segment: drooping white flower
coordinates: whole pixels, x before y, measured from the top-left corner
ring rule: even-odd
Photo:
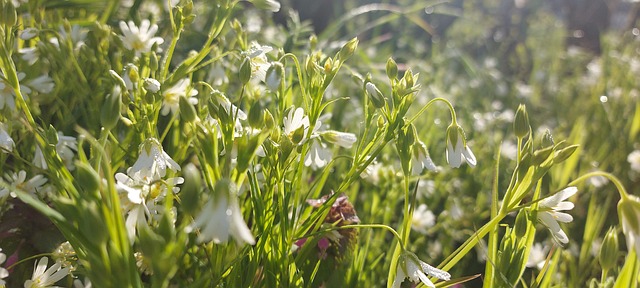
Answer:
[[[48,164],[47,164],[42,151],[39,145],[35,145],[35,148],[34,157],[32,161],[32,162],[34,165],[35,166],[42,169],[48,169]]]
[[[150,52],[152,47],[156,44],[160,45],[164,42],[164,38],[154,36],[159,27],[155,24],[151,25],[150,21],[144,18],[141,22],[140,27],[136,26],[132,20],[127,23],[120,21],[119,26],[123,34],[121,38],[126,49],[135,51],[136,56],[140,56],[141,53],[146,53]]]
[[[25,85],[39,92],[40,93],[44,93],[44,94],[52,92],[55,86],[53,79],[46,74],[27,81]]]
[[[422,234],[427,234],[427,230],[435,225],[436,218],[432,211],[429,210],[426,204],[420,204],[417,209],[413,212],[412,219],[412,223],[411,228],[417,231]]]
[[[162,93],[163,97],[163,106],[161,112],[162,115],[168,115],[170,111],[173,115],[174,114],[179,111],[179,101],[180,97],[186,97],[188,101],[191,105],[198,105],[198,99],[192,96],[198,95],[198,91],[190,87],[190,78],[185,78],[180,80],[175,84],[171,87],[167,89]]]
[[[332,154],[331,150],[327,149],[326,145],[320,141],[314,140],[312,142],[308,152],[305,157],[304,164],[305,166],[310,167],[314,170],[324,167],[332,158]]]
[[[175,172],[181,170],[180,166],[165,152],[157,139],[153,138],[149,138],[140,145],[140,153],[139,157],[131,168],[126,173],[134,179],[141,182],[148,183],[152,181],[158,180],[165,176],[167,168]]]
[[[342,132],[331,130],[322,132],[320,134],[324,140],[337,145],[344,148],[351,148],[357,140],[356,135],[352,133]]]
[[[62,160],[66,167],[70,170],[74,170],[75,166],[73,163],[73,158],[75,155],[74,151],[77,151],[77,141],[75,137],[69,136],[65,136],[62,132],[58,132],[58,142],[56,145],[56,151]]]
[[[17,173],[5,174],[4,179],[9,183],[10,187],[7,187],[0,189],[0,198],[5,198],[8,194],[15,198],[16,197],[15,190],[21,190],[33,195],[43,190],[43,185],[48,181],[44,176],[39,174],[27,180],[27,176],[26,171],[22,170]]]
[[[537,216],[539,221],[547,227],[552,234],[554,241],[560,245],[568,244],[569,240],[565,232],[563,231],[558,222],[568,223],[572,221],[573,217],[569,214],[560,211],[564,211],[573,209],[574,205],[572,202],[564,201],[573,195],[578,191],[576,187],[570,186],[549,197],[542,200],[539,203]]]
[[[639,262],[640,260],[640,197],[625,194],[619,202],[618,205],[618,212],[623,232],[625,236],[628,249],[635,249],[635,251]]]
[[[437,169],[436,165],[435,165],[430,157],[425,144],[418,139],[413,146],[412,153],[412,157],[411,164],[412,162],[411,171],[412,175],[418,175],[422,174],[423,170],[427,169],[431,171],[436,171]]]
[[[630,164],[631,169],[635,171],[636,172],[640,172],[640,150],[635,150],[629,154],[627,158],[627,160]]]
[[[29,27],[20,32],[19,37],[20,39],[25,40],[25,41],[30,40],[36,36],[37,36],[38,32],[39,32],[37,28]]]
[[[230,235],[234,238],[238,244],[247,243],[251,245],[255,244],[255,240],[243,218],[237,198],[237,190],[236,185],[226,180],[218,180],[225,181],[224,188],[214,192],[216,197],[211,197],[188,230],[192,230],[199,227],[201,233],[198,237],[198,242],[205,242],[212,241],[217,244],[227,242]],[[215,188],[221,187],[219,184]]]
[[[0,286],[6,285],[5,281],[3,279],[9,276],[9,274],[8,270],[2,267],[0,267]],[[6,260],[6,256],[3,252],[2,254],[2,250],[0,247],[0,264],[4,263],[4,261]]]
[[[0,122],[0,152],[5,152],[3,153],[12,152],[14,147],[15,147],[15,143],[14,141],[6,130],[4,124]]]
[[[454,123],[453,123],[447,128],[446,151],[446,155],[447,161],[451,167],[456,168],[461,166],[463,158],[472,168],[477,164],[475,156],[469,147],[467,146],[465,137],[464,132],[461,127]]]
[[[20,48],[18,51],[19,54],[21,54],[21,58],[25,61],[30,65],[32,65],[36,63],[39,58],[39,54],[37,48],[35,47],[27,47],[23,48]]]
[[[400,256],[397,266],[396,276],[392,285],[392,287],[396,288],[400,287],[405,278],[409,278],[411,282],[417,283],[421,282],[429,287],[435,288],[434,283],[427,277],[435,277],[444,281],[450,280],[450,274],[445,271],[433,267],[422,261],[413,253],[406,251]]]
[[[54,287],[58,286],[53,286],[56,282],[62,279],[68,275],[70,271],[71,267],[61,268],[61,263],[56,263],[47,269],[48,261],[48,257],[42,257],[35,266],[33,274],[30,280],[26,280],[24,283],[24,288],[33,288]]]

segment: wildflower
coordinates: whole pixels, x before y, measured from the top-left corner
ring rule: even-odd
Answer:
[[[288,137],[292,138],[295,131],[301,128],[304,130],[304,136],[306,136],[306,133],[310,125],[309,122],[309,118],[304,114],[304,110],[300,107],[295,109],[292,107],[289,111],[288,116],[285,116],[283,121],[284,125],[284,132]]]
[[[630,164],[631,169],[637,172],[640,172],[640,150],[635,150],[629,154],[627,158],[627,160]]]
[[[24,282],[24,287],[29,288],[52,287],[56,282],[62,279],[68,275],[70,271],[70,267],[62,268],[60,263],[56,263],[47,269],[48,259],[47,257],[42,257],[38,262],[34,269],[34,271],[31,279]]]
[[[75,279],[73,283],[73,288],[91,288],[93,287],[92,284],[89,279],[85,277],[84,282],[84,283],[79,279]]]
[[[451,167],[456,168],[460,167],[463,159],[471,166],[474,168],[477,162],[475,156],[471,150],[467,145],[463,129],[454,122],[449,126],[447,130],[446,149],[446,155],[447,161]],[[455,142],[455,148],[453,145]]]
[[[69,136],[65,136],[62,132],[58,132],[58,142],[56,145],[56,151],[62,160],[66,167],[70,170],[74,170],[75,167],[73,163],[74,151],[77,151],[77,141],[75,137]]]
[[[572,202],[564,201],[573,195],[578,191],[576,187],[571,186],[566,188],[551,196],[540,201],[538,209],[539,208],[537,216],[539,221],[545,225],[549,229],[552,234],[554,241],[560,245],[568,244],[569,239],[558,223],[558,221],[565,223],[570,223],[574,218],[569,214],[558,211],[570,210],[574,208],[574,204]]]
[[[141,53],[148,53],[155,44],[159,45],[163,43],[164,39],[160,37],[154,37],[159,27],[155,24],[151,25],[150,21],[147,19],[143,19],[139,28],[132,20],[127,23],[120,21],[119,25],[123,35],[121,38],[126,49],[135,51],[135,55],[139,57]]]
[[[30,27],[25,29],[19,34],[19,38],[26,41],[29,40],[30,40],[36,36],[37,36],[38,32],[39,32],[37,28]]]
[[[435,165],[431,159],[424,143],[418,140],[414,143],[412,151],[412,175],[420,175],[425,168],[431,171],[436,171],[437,169]]]
[[[0,122],[0,151],[3,152],[12,152],[13,148],[14,146],[15,148],[15,143],[8,133],[5,129],[5,125],[4,124]]]
[[[413,253],[406,251],[400,256],[397,266],[396,277],[393,282],[392,287],[396,288],[400,287],[405,278],[409,278],[413,283],[421,282],[427,286],[435,288],[435,285],[429,280],[428,276],[435,277],[444,281],[450,280],[450,274],[445,271],[433,267],[422,261]]]
[[[32,161],[33,164],[37,167],[43,169],[48,169],[48,166],[45,159],[42,151],[39,145],[35,145],[35,148],[34,157]]]
[[[618,205],[618,212],[623,232],[625,236],[628,249],[635,249],[639,262],[640,260],[640,198],[634,195],[628,195],[624,194]]]
[[[36,47],[24,47],[26,48],[21,48],[17,51],[21,54],[21,58],[25,61],[30,65],[34,65],[36,63],[40,56]]]
[[[145,78],[144,81],[144,88],[148,91],[152,93],[155,93],[159,91],[161,87],[160,83],[155,79],[151,78]]]
[[[161,112],[162,115],[166,115],[170,113],[175,114],[179,109],[179,97],[187,97],[188,102],[193,105],[198,105],[198,99],[192,96],[198,95],[198,91],[189,87],[190,83],[190,79],[185,78],[180,80],[175,84],[171,87],[167,89],[163,93],[163,106]]]
[[[526,265],[526,267],[532,268],[535,267],[539,270],[541,270],[546,262],[546,256],[548,248],[547,246],[543,246],[541,243],[536,243],[531,247],[530,251]]]
[[[329,130],[320,134],[324,140],[335,144],[344,148],[351,148],[357,140],[356,135],[352,133],[341,132],[337,131]]]
[[[166,169],[168,168],[173,171],[180,171],[180,166],[165,152],[157,139],[153,138],[147,138],[140,146],[140,153],[139,157],[131,168],[127,172],[129,176],[136,180],[148,183],[149,181],[145,181],[146,177],[152,181],[160,179],[166,175]]]
[[[43,190],[43,185],[48,181],[45,177],[39,174],[35,176],[28,180],[26,180],[26,171],[22,170],[17,173],[9,174],[5,174],[5,179],[10,185],[10,189],[6,187],[0,190],[0,198],[5,198],[8,194],[15,198],[16,197],[15,190],[21,190],[33,195]]]
[[[250,58],[251,68],[251,75],[255,78],[261,81],[265,82],[266,73],[271,65],[268,60],[265,54],[273,50],[273,48],[269,46],[265,46],[261,45],[256,42],[251,42],[249,50],[243,52],[244,55]]]
[[[320,141],[312,141],[311,145],[308,152],[305,157],[304,164],[305,166],[310,167],[314,170],[324,167],[332,158],[332,152],[328,149],[326,145]]]
[[[411,228],[423,234],[427,234],[427,229],[432,227],[435,223],[435,216],[432,211],[429,210],[426,204],[420,204],[414,212],[412,216],[412,223]]]
[[[26,82],[26,86],[35,90],[39,92],[40,93],[49,93],[54,90],[55,85],[52,78],[45,74],[33,79],[29,80]],[[31,90],[29,89],[24,89],[26,94],[31,92]]]
[[[5,281],[2,279],[9,276],[9,274],[8,270],[2,267],[0,267],[0,286],[6,285]],[[6,260],[6,256],[3,252],[2,254],[2,250],[0,247],[0,264],[4,263],[4,261]]]
[[[199,242],[212,241],[217,244],[227,242],[230,235],[235,239],[238,244],[247,243],[251,245],[255,244],[255,240],[243,218],[237,198],[237,190],[236,185],[227,179],[222,179],[216,184],[214,193],[217,194],[209,200],[189,230],[197,227],[201,229],[198,239]]]

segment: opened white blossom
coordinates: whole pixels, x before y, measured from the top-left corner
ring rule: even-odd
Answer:
[[[538,220],[547,227],[552,234],[554,241],[560,245],[568,244],[569,240],[565,232],[563,231],[558,222],[568,223],[574,220],[570,214],[558,211],[564,211],[573,209],[574,205],[572,202],[564,201],[579,191],[576,187],[570,186],[549,197],[542,200],[539,203],[537,215]]]
[[[177,185],[185,183],[182,177],[169,178],[161,181],[156,179],[148,178],[138,179],[122,173],[115,173],[116,183],[116,188],[121,196],[122,209],[127,213],[125,224],[128,233],[129,239],[133,244],[138,226],[147,224],[148,219],[150,219],[155,215],[163,214],[163,207],[154,205],[164,199],[169,188],[175,193],[179,192]]]
[[[197,228],[201,230],[198,236],[198,242],[205,242],[212,241],[217,244],[228,242],[229,236],[233,237],[239,245],[246,243],[251,245],[255,244],[255,240],[251,232],[243,218],[237,198],[237,190],[236,185],[227,180],[220,180],[216,187],[215,195],[211,197],[193,223],[187,230],[192,231]]]
[[[266,53],[267,53],[273,50],[273,48],[269,46],[265,46],[261,45],[256,42],[252,42],[249,49],[242,54],[250,58],[252,71],[251,70],[252,77],[261,81],[265,81],[266,73],[268,69],[271,65],[268,60]]]
[[[6,130],[5,126],[4,124],[0,122],[0,152],[5,152],[3,153],[12,152],[14,147],[15,147],[15,143],[14,141]]]
[[[630,164],[631,169],[635,171],[636,172],[640,172],[640,150],[635,150],[629,154],[627,158],[627,160]]]
[[[293,137],[294,132],[301,128],[304,129],[303,136],[306,136],[309,126],[310,126],[309,119],[304,113],[303,109],[299,107],[298,108],[292,107],[289,111],[288,115],[284,117],[283,123],[284,125],[284,134],[291,138]]]
[[[437,169],[436,165],[435,165],[430,157],[425,144],[419,140],[413,145],[412,153],[412,157],[411,164],[412,162],[411,171],[412,175],[420,175],[424,169],[431,171],[436,171]]]
[[[429,210],[427,204],[420,204],[417,209],[413,212],[411,228],[422,234],[427,234],[427,230],[435,225],[436,218],[432,211]]]
[[[10,195],[15,198],[16,196],[15,191],[20,190],[28,193],[35,196],[39,192],[43,191],[43,185],[46,184],[47,180],[43,175],[38,174],[27,180],[27,175],[26,171],[22,170],[16,173],[6,173],[4,177],[7,182],[8,182],[10,187],[5,187],[0,190],[0,199]]]
[[[434,283],[427,277],[435,277],[444,281],[450,280],[451,275],[445,271],[433,267],[422,261],[413,253],[406,251],[400,256],[397,266],[396,276],[393,282],[392,287],[396,288],[400,287],[405,278],[409,278],[411,282],[417,283],[420,282],[429,287],[435,288]]]
[[[623,232],[625,236],[628,249],[635,249],[636,255],[640,262],[640,197],[633,195],[624,194],[618,204],[618,212]]]
[[[161,112],[162,115],[168,115],[170,111],[173,115],[179,111],[179,103],[180,97],[186,97],[188,102],[192,105],[198,105],[198,99],[194,96],[198,94],[198,91],[190,87],[190,83],[191,83],[189,78],[185,78],[177,81],[174,85],[169,88],[164,90],[162,94],[163,96],[163,104]]]
[[[548,247],[544,246],[540,243],[536,243],[531,247],[530,251],[526,265],[526,267],[533,268],[535,267],[539,270],[541,270],[546,262],[547,253],[548,251]]]
[[[0,267],[0,286],[6,285],[4,278],[6,278],[10,275],[9,274],[8,270],[2,267]],[[0,265],[6,260],[6,256],[3,252],[2,254],[2,248],[0,248]]]
[[[180,166],[165,152],[157,139],[153,138],[149,138],[140,145],[140,155],[134,164],[127,172],[127,174],[136,180],[145,183],[160,179],[166,175],[166,170],[168,169],[175,172],[181,170]]]
[[[447,128],[446,149],[446,155],[447,161],[450,166],[454,168],[458,168],[462,164],[463,158],[470,166],[475,167],[477,163],[475,156],[469,147],[467,146],[465,137],[464,132],[461,127],[454,123],[453,123]]]
[[[53,285],[57,282],[65,277],[69,274],[71,267],[62,268],[60,263],[56,263],[47,269],[48,261],[48,257],[42,257],[37,263],[34,269],[32,277],[24,282],[24,288],[35,288],[54,287],[58,287]]]
[[[126,49],[134,51],[136,56],[140,56],[141,54],[150,52],[154,44],[161,45],[164,41],[164,39],[160,37],[154,37],[156,32],[158,31],[158,26],[155,24],[152,25],[148,19],[143,19],[139,27],[132,21],[128,21],[126,24],[124,21],[120,21],[119,26],[123,34],[121,38]]]

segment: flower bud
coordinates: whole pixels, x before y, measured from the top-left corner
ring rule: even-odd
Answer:
[[[251,78],[252,71],[250,58],[249,57],[245,57],[245,58],[241,64],[239,72],[239,78],[241,83],[244,84],[248,83],[248,82]]]
[[[259,101],[256,101],[251,107],[249,111],[248,120],[249,124],[253,127],[257,128],[262,126],[264,123],[264,117],[263,108]]]
[[[524,237],[526,233],[529,222],[527,218],[527,211],[523,209],[522,209],[517,214],[514,226],[515,235],[520,238]]]
[[[144,81],[144,87],[147,91],[152,93],[156,93],[160,90],[161,86],[161,85],[156,79],[150,78],[145,78]]]
[[[599,253],[599,261],[602,269],[606,271],[606,270],[610,270],[616,267],[619,252],[618,235],[617,230],[611,226],[604,238]]]
[[[190,163],[183,168],[184,183],[181,188],[180,195],[182,210],[193,215],[194,215],[198,207],[200,191],[203,185],[201,176],[199,171],[194,164]]]
[[[357,37],[355,37],[352,39],[344,45],[338,53],[339,59],[339,61],[343,61],[350,57],[355,51],[358,45],[358,41]]]
[[[329,142],[335,144],[344,148],[351,148],[353,144],[357,141],[357,138],[355,134],[330,130],[321,134],[323,138],[324,139]]]
[[[272,0],[252,0],[251,2],[253,3],[255,7],[261,9],[270,11],[275,13],[279,11],[281,7],[280,3],[278,1]]]
[[[625,234],[628,250],[635,249],[637,250],[635,251],[639,261],[640,261],[640,200],[639,196],[623,194],[624,195],[617,205],[618,213],[623,232]]]
[[[15,25],[17,20],[17,16],[15,8],[12,3],[12,1],[0,1],[0,24],[2,24],[11,27]]]
[[[575,145],[571,145],[560,150],[555,153],[554,159],[554,163],[560,163],[564,161],[570,157],[577,149],[580,146],[576,144]]]
[[[190,103],[189,102],[186,97],[179,97],[179,108],[181,117],[188,122],[192,122],[197,118],[197,114],[194,106]]]
[[[537,166],[541,164],[547,160],[549,156],[553,153],[554,149],[553,145],[548,147],[544,148],[534,151],[532,159],[532,164]]]
[[[38,29],[32,27],[24,29],[21,33],[20,32],[19,38],[26,41],[31,39],[38,35]]]
[[[149,57],[149,67],[152,73],[157,71],[157,70],[159,66],[158,58],[156,53],[155,50],[152,50]]]
[[[546,130],[542,136],[541,143],[541,147],[545,147],[554,146],[555,144],[553,137],[550,132],[549,130]]]
[[[271,65],[266,72],[265,81],[266,86],[272,91],[276,91],[279,89],[282,79],[283,79],[284,71],[283,65],[279,62],[272,62]]]
[[[80,161],[76,161],[75,164],[76,169],[75,173],[76,173],[75,179],[80,187],[90,194],[97,197],[97,192],[99,188],[101,183],[101,179],[98,175],[96,171],[88,164]]]
[[[333,62],[331,58],[329,57],[328,57],[325,62],[324,67],[324,73],[326,74],[330,74],[333,68]]]
[[[514,122],[514,130],[515,134],[518,138],[522,138],[526,137],[529,133],[531,129],[529,122],[528,114],[526,109],[526,105],[520,104],[516,112]]]
[[[295,130],[291,138],[291,140],[294,144],[298,144],[303,140],[305,131],[305,127],[304,126],[300,126],[297,130]]]
[[[371,82],[367,82],[365,85],[366,92],[368,93],[370,97],[369,98],[373,104],[376,108],[381,108],[385,106],[385,104],[386,100],[384,96],[376,86]]]
[[[396,79],[397,78],[398,70],[397,64],[394,60],[394,59],[390,57],[387,62],[386,65],[386,73],[389,79],[392,80]]]
[[[121,107],[121,87],[116,84],[113,88],[112,93],[108,94],[105,98],[104,103],[101,110],[100,120],[103,127],[108,130],[112,129],[116,126],[121,115],[120,113]]]

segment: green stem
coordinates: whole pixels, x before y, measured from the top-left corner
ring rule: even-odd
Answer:
[[[438,101],[444,102],[448,107],[449,108],[452,120],[452,125],[457,125],[456,115],[455,110],[451,103],[447,100],[443,98],[439,97],[438,97],[429,101],[426,105],[421,108],[418,113],[411,118],[406,124],[407,125],[411,124],[412,123],[425,111],[434,103]]]
[[[628,199],[628,194],[626,190],[619,179],[615,176],[612,174],[606,172],[600,171],[595,171],[583,175],[579,177],[566,185],[569,186],[574,186],[579,183],[591,177],[601,176],[606,178],[612,182],[616,187],[622,199]]]

